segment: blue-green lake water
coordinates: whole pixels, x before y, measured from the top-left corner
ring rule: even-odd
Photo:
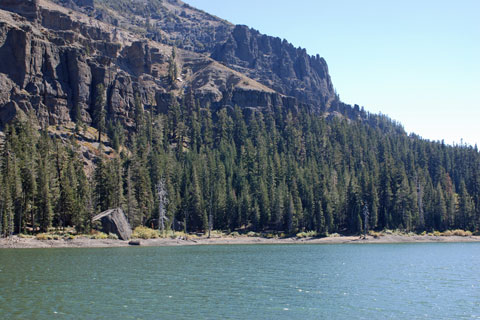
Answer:
[[[82,249],[0,249],[0,318],[5,319],[347,319],[443,319],[480,318],[480,243],[431,243],[427,244],[304,245],[248,245],[173,247],[145,247]]]

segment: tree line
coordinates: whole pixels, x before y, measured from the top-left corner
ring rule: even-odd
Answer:
[[[159,214],[156,186],[162,181],[166,192],[166,228],[184,229],[189,232],[205,232],[211,223],[214,229],[225,230],[281,231],[289,234],[304,230],[312,230],[324,235],[331,233],[358,234],[365,228],[361,212],[366,204],[369,212],[368,223],[370,229],[399,229],[410,231],[461,229],[477,231],[480,225],[480,156],[476,147],[464,145],[448,146],[440,142],[430,142],[415,136],[408,136],[399,125],[382,115],[374,115],[342,106],[344,113],[355,113],[357,117],[328,117],[303,110],[278,108],[260,110],[226,106],[217,110],[201,105],[191,97],[173,98],[167,113],[144,107],[138,95],[135,101],[135,126],[127,129],[101,110],[94,119],[94,125],[109,135],[109,143],[116,151],[113,156],[107,156],[100,145],[94,171],[87,176],[75,137],[66,141],[52,135],[45,129],[38,131],[28,122],[15,122],[4,128],[5,138],[0,148],[0,231],[2,236],[23,232],[46,231],[50,227],[74,226],[81,233],[92,228],[91,219],[93,215],[109,208],[123,207],[131,226],[156,226]]]

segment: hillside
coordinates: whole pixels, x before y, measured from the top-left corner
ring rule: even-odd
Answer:
[[[114,207],[123,207],[132,225],[158,225],[159,205],[157,185],[164,185],[168,195],[166,207],[167,227],[202,232],[209,228],[244,231],[268,230],[287,233],[312,230],[319,236],[337,232],[355,234],[365,229],[362,212],[369,211],[368,227],[372,229],[403,229],[409,231],[464,229],[476,232],[480,225],[480,156],[477,149],[467,146],[448,146],[407,135],[400,125],[381,115],[373,115],[358,107],[342,103],[335,94],[325,61],[280,39],[267,36],[245,26],[236,26],[175,0],[125,1],[101,0],[5,0],[0,3],[0,140],[2,170],[0,174],[0,230],[3,235],[23,231],[46,230],[51,226],[74,226],[79,230],[89,230],[93,213]]]

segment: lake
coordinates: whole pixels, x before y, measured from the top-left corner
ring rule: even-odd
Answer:
[[[80,249],[0,249],[0,316],[4,319],[344,319],[348,318],[363,319],[443,319],[480,318],[480,243],[415,243],[411,244],[302,245],[231,245],[180,247],[143,247]]]

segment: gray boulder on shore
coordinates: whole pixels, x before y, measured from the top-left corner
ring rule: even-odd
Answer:
[[[132,230],[130,226],[122,209],[120,208],[116,208],[114,209],[110,209],[103,212],[94,217],[92,221],[100,220],[102,224],[102,231],[106,233],[113,233],[117,235],[121,240],[128,240],[131,238]]]

